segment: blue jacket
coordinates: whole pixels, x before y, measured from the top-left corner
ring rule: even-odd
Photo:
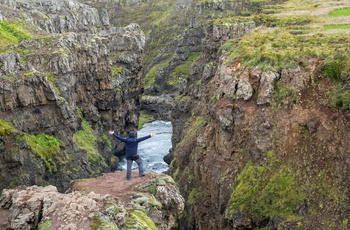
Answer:
[[[129,156],[129,157],[138,153],[138,143],[151,137],[151,135],[148,135],[140,138],[136,138],[136,136],[135,132],[131,131],[129,133],[129,137],[127,138],[122,137],[114,133],[113,134],[114,137],[123,142],[125,142],[126,146],[126,155]]]

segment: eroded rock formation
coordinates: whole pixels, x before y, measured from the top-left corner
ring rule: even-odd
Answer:
[[[0,171],[1,189],[9,186],[51,183],[56,185],[60,191],[66,189],[72,179],[99,175],[99,173],[117,169],[118,159],[114,155],[122,152],[123,145],[114,150],[107,132],[111,128],[122,133],[137,127],[142,87],[142,64],[145,36],[136,23],[120,28],[108,26],[108,15],[101,16],[96,8],[73,1],[43,1],[39,2],[3,1],[0,10],[3,17],[9,19],[21,19],[39,26],[43,30],[38,30],[38,38],[26,40],[9,48],[0,55],[0,117],[10,123],[12,128],[1,136],[0,153]]]
[[[175,217],[182,212],[184,205],[184,201],[173,181],[171,177],[164,175],[153,173],[147,174],[147,179],[143,178],[135,179],[131,182],[124,181],[124,172],[117,172],[115,173],[110,173],[94,179],[81,181],[75,181],[72,185],[69,192],[65,194],[59,193],[56,187],[52,186],[40,187],[36,186],[11,189],[4,189],[0,199],[0,227],[3,229],[9,228],[14,229],[35,229],[39,228],[52,229],[68,229],[72,230],[89,229],[162,229],[171,229],[174,224]]]

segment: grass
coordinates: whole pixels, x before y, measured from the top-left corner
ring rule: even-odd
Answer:
[[[343,30],[350,30],[350,24],[333,24],[329,25],[325,25],[322,27],[326,30],[338,29]]]
[[[10,122],[8,122],[0,118],[0,136],[6,136],[10,134],[15,131],[15,129]]]
[[[153,66],[147,73],[145,77],[145,87],[146,89],[154,85],[156,75],[159,70],[163,70],[164,68],[168,63],[169,62],[163,62],[165,63],[160,63],[156,65]]]
[[[39,224],[38,229],[39,230],[49,230],[51,226],[51,222],[48,220],[44,221],[43,223]]]
[[[280,83],[282,82],[277,81],[274,93],[274,97],[277,102],[280,103],[284,100],[287,99],[288,101],[288,105],[290,109],[292,108],[293,104],[297,103],[296,102],[299,98],[299,96],[296,91],[285,86]]]
[[[26,30],[26,23],[22,21],[7,21],[3,20],[5,21],[0,21],[0,46],[1,48],[6,46],[11,45],[17,44],[24,40],[32,39],[32,35],[27,31]]]
[[[150,114],[149,114],[145,111],[141,110],[140,113],[139,121],[138,126],[138,130],[142,129],[143,125],[146,123],[150,122],[154,120],[154,117]]]
[[[89,123],[85,120],[84,121],[83,119],[82,124],[83,129],[78,131],[73,135],[73,139],[80,149],[83,149],[87,151],[89,165],[93,167],[96,171],[92,174],[95,176],[99,175],[102,169],[107,167],[107,165],[104,158],[102,157],[97,148],[97,138],[92,128]]]
[[[50,172],[57,172],[57,164],[55,160],[57,156],[60,152],[60,140],[57,138],[44,134],[40,133],[42,134],[32,135],[26,134],[25,137],[26,142],[32,151],[41,158],[44,162],[46,167],[49,171]]]
[[[180,65],[178,65],[170,75],[168,79],[167,84],[171,86],[178,86],[189,73],[190,71],[190,65],[200,57],[200,53],[198,52],[192,52],[187,59],[186,62]]]
[[[346,16],[350,16],[350,8],[339,8],[341,9],[336,9],[332,11],[327,15],[330,17],[337,17]]]
[[[339,56],[340,52],[346,52],[346,48],[350,43],[350,37],[339,34],[319,34],[311,36],[296,36],[283,29],[277,29],[275,30],[258,30],[254,31],[241,40],[237,39],[233,41],[236,41],[235,45],[228,51],[228,58],[227,63],[228,65],[236,59],[242,57],[243,64],[249,67],[258,67],[263,70],[271,70],[279,72],[284,68],[294,68],[301,64],[302,60],[305,59],[316,58],[328,60],[345,58]],[[232,41],[226,41],[232,44]]]
[[[271,219],[278,216],[290,219],[298,219],[295,212],[297,207],[302,204],[305,197],[298,189],[295,182],[295,176],[292,170],[286,166],[280,167],[279,162],[278,161],[270,160],[270,162],[260,166],[254,166],[250,160],[234,182],[232,186],[233,189],[229,203],[230,210],[230,214],[233,214],[236,210],[247,211],[255,217],[258,221],[263,220],[267,217]]]
[[[186,126],[186,129],[187,131],[183,139],[188,139],[186,138],[196,136],[200,133],[199,132],[205,123],[205,119],[201,116],[198,116],[194,118],[192,122],[188,122]]]

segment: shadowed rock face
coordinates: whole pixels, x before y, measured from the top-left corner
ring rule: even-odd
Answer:
[[[15,46],[7,48],[7,52],[0,54],[0,117],[12,124],[13,130],[1,136],[0,151],[0,190],[9,186],[50,183],[56,185],[60,191],[66,189],[72,179],[87,177],[115,168],[118,163],[113,153],[122,153],[122,144],[115,150],[111,145],[107,131],[113,129],[121,133],[137,127],[142,87],[142,61],[145,36],[136,23],[122,28],[108,27],[108,19],[105,14],[102,18],[97,10],[81,3],[69,1],[43,1],[38,3],[9,1],[4,1],[0,11],[4,17],[16,16],[40,26],[43,30],[39,35],[45,34],[45,38],[26,40]],[[45,134],[48,141],[52,136],[59,147],[59,151],[54,153],[41,149],[29,144],[28,140],[39,134]],[[77,132],[89,130],[92,136],[78,139],[74,137]],[[92,144],[92,149],[80,143],[85,141]],[[42,19],[36,17],[42,13]],[[30,9],[23,14],[24,9]],[[43,142],[37,144],[43,147]]]

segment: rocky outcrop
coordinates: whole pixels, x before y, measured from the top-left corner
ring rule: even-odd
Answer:
[[[10,9],[3,9],[2,14],[6,18],[14,18],[29,22],[38,26],[43,30],[49,33],[81,32],[96,33],[98,28],[110,26],[108,12],[104,9],[99,10],[86,4],[76,1],[70,1],[66,0],[62,1],[39,1],[33,2],[29,1],[1,0],[0,2],[3,7],[6,7]]]
[[[74,1],[44,1],[36,3],[17,1],[2,1],[3,5],[0,9],[3,17],[9,19],[14,15],[21,14],[19,18],[40,26],[46,31],[38,32],[38,39],[27,40],[8,48],[6,52],[0,54],[0,117],[12,125],[12,131],[0,136],[0,175],[1,181],[0,190],[6,187],[24,184],[29,185],[41,185],[45,183],[55,184],[60,191],[66,189],[72,179],[93,176],[115,169],[119,163],[114,154],[122,154],[123,146],[113,147],[107,132],[111,128],[122,133],[137,127],[141,95],[143,86],[142,81],[143,51],[146,37],[137,24],[119,28],[98,26],[108,24],[108,18],[100,17],[98,10]],[[40,13],[43,17],[39,19],[34,16]],[[20,14],[25,8],[27,13]]]
[[[3,229],[7,228],[16,229],[35,229],[39,228],[52,229],[95,229],[100,228],[107,229],[171,229],[174,224],[175,216],[182,212],[184,205],[184,201],[173,181],[169,176],[155,174],[149,180],[141,180],[134,184],[134,188],[130,186],[125,186],[125,181],[116,181],[120,173],[106,174],[99,178],[84,181],[85,187],[79,187],[79,181],[76,181],[72,186],[69,193],[63,194],[58,192],[55,186],[40,187],[36,186],[21,188],[3,190],[0,200],[0,227]],[[102,184],[96,188],[96,180]],[[106,179],[109,183],[106,187]]]
[[[198,59],[190,65],[191,70],[185,80],[186,84],[177,98],[172,114],[173,124],[173,148],[167,159],[171,162],[169,173],[175,178],[186,201],[185,211],[178,221],[180,229],[260,229],[264,228],[283,229],[312,229],[325,228],[320,220],[327,222],[329,226],[341,229],[348,229],[348,210],[349,190],[348,172],[350,166],[346,146],[350,144],[346,134],[350,127],[347,110],[332,110],[330,106],[329,91],[334,87],[320,70],[323,59],[313,57],[307,60],[300,61],[296,67],[283,67],[279,70],[263,70],[257,66],[244,66],[244,54],[236,55],[243,57],[232,58],[233,54],[225,51],[225,44],[232,47],[239,46],[240,40],[255,29],[252,22],[238,23],[240,27],[233,26],[229,21],[217,21],[209,22],[203,42],[203,50]],[[225,42],[228,36],[235,38],[231,44]],[[324,194],[328,189],[332,189],[332,195]],[[238,33],[226,31],[235,27]],[[232,48],[231,52],[240,51]],[[348,72],[344,71],[343,75],[347,76]],[[337,197],[335,203],[332,197]],[[348,87],[348,82],[343,88]]]

